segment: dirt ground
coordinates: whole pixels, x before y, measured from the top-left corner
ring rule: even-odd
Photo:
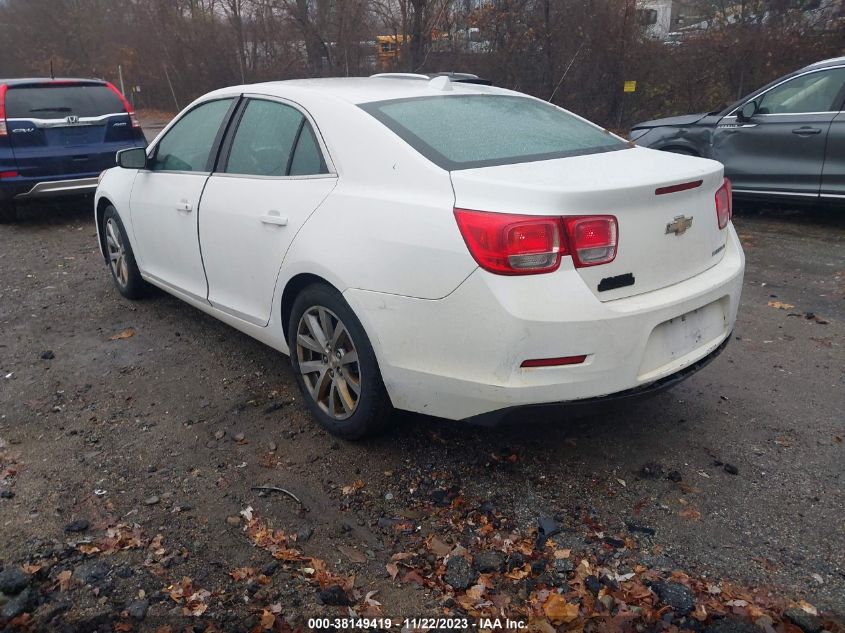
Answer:
[[[66,631],[242,631],[308,628],[308,617],[380,616],[400,619],[423,616],[508,614],[541,630],[618,630],[771,631],[845,630],[835,619],[845,612],[845,210],[750,211],[735,218],[748,258],[743,301],[734,338],[722,356],[683,384],[635,407],[581,417],[564,410],[534,413],[505,428],[483,429],[401,413],[389,433],[358,445],[335,440],[316,427],[302,403],[286,358],[162,292],[135,304],[119,297],[98,251],[87,201],[26,208],[20,223],[0,229],[0,629]],[[297,496],[258,490],[258,486],[282,487]]]

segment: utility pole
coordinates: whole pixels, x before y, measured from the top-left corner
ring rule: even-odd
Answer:
[[[122,65],[119,64],[118,67],[119,80],[121,93],[125,95],[125,90],[124,81],[122,73]]]

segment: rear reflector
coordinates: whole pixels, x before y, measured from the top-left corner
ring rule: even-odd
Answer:
[[[19,173],[16,171],[0,171],[0,179],[9,178],[15,178],[19,176]]]
[[[654,191],[656,195],[663,195],[697,188],[703,184],[703,179],[695,181],[658,188]]]
[[[528,360],[524,361],[521,365],[522,368],[530,368],[543,367],[560,366],[580,364],[586,360],[587,356],[585,355],[581,355],[575,356],[553,358]]]
[[[730,221],[732,217],[732,188],[729,179],[725,178],[722,186],[717,191],[715,195],[715,203],[719,229],[724,229]]]

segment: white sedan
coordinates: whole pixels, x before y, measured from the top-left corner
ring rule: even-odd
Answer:
[[[394,407],[455,420],[492,421],[513,408],[531,404],[585,402],[648,393],[676,382],[707,363],[728,341],[736,319],[745,260],[731,220],[731,192],[720,163],[637,147],[558,107],[514,91],[450,81],[448,77],[379,76],[370,78],[295,80],[220,89],[193,102],[145,150],[126,150],[118,155],[119,167],[103,172],[94,203],[100,245],[119,292],[132,300],[142,296],[148,283],[159,287],[291,357],[294,373],[315,418],[332,433],[355,440],[382,428]]]

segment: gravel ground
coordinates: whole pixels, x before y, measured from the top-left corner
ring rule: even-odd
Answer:
[[[590,564],[644,572],[644,584],[661,569],[689,588],[749,587],[761,601],[807,602],[824,614],[845,614],[845,418],[845,211],[752,211],[735,218],[749,261],[735,338],[721,357],[677,388],[634,407],[585,416],[558,409],[525,416],[506,427],[490,430],[398,413],[392,430],[369,443],[345,444],[318,430],[301,402],[286,358],[162,292],[135,304],[120,298],[99,255],[88,202],[71,202],[27,209],[18,225],[0,227],[0,562],[0,599],[1,623],[12,621],[59,630],[148,630],[202,621],[197,630],[279,630],[307,616],[347,614],[346,596],[359,612],[403,617],[441,615],[467,606],[453,589],[481,565],[465,569],[450,559],[488,538],[487,524],[533,540],[540,518],[549,517],[561,531],[555,552],[583,549]],[[554,601],[530,578],[513,591],[511,606],[541,599],[547,617]],[[568,585],[545,583],[573,593],[591,585],[578,571],[559,571]],[[670,605],[671,592],[651,583],[647,600]],[[25,565],[24,588],[2,586]],[[301,503],[283,493],[251,490],[264,484],[288,489]],[[541,572],[535,552],[525,565],[527,575]],[[401,557],[414,546],[430,553],[420,559]],[[782,618],[774,617],[779,631],[796,631]],[[757,616],[738,603],[731,614]],[[517,546],[497,541],[505,555]]]

